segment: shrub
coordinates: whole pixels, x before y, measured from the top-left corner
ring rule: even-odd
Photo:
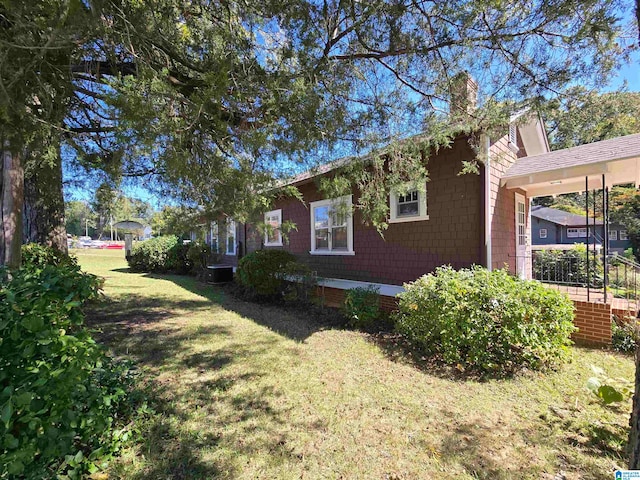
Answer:
[[[365,287],[367,288],[360,287],[348,290],[346,293],[343,305],[343,312],[347,318],[348,324],[353,327],[358,328],[366,328],[372,325],[380,317],[379,294],[379,288],[372,286]]]
[[[97,470],[96,464],[116,450],[126,434],[124,430],[114,429],[119,417],[124,413],[127,397],[125,388],[127,369],[114,364],[94,341],[83,324],[82,303],[98,297],[101,282],[96,276],[82,273],[73,259],[62,260],[55,253],[28,246],[23,268],[11,272],[11,279],[0,284],[0,440],[0,477],[40,478],[67,475],[72,478]],[[49,259],[58,265],[46,264],[45,259]]]
[[[166,273],[164,272],[186,273],[191,270],[192,264],[187,257],[188,246],[184,245],[178,237],[174,236],[161,236],[137,243],[133,247],[131,253],[127,260],[130,267],[133,271],[143,272]]]
[[[439,267],[434,274],[426,275],[405,286],[406,291],[399,295],[399,311],[396,318],[398,331],[406,336],[412,343],[426,352],[438,355],[444,362],[481,373],[498,374],[510,373],[520,368],[538,369],[555,364],[565,359],[571,342],[569,336],[576,329],[573,325],[573,305],[566,295],[547,288],[538,282],[521,280],[502,270],[490,272],[480,267],[456,271],[449,267]]]
[[[611,325],[612,327],[612,348],[616,351],[627,353],[633,353],[636,348],[636,342],[637,332],[636,334],[637,322],[635,319],[630,319],[632,320],[627,322],[619,320],[613,321]]]
[[[236,273],[237,282],[250,294],[260,297],[283,298],[289,300],[299,300],[308,297],[308,292],[314,284],[309,267],[297,261],[294,255],[283,250],[270,250],[259,250],[251,253],[240,260]]]
[[[77,265],[77,264],[74,258],[54,248],[47,247],[36,243],[29,243],[22,246],[21,250],[23,263],[26,268],[43,267],[47,265],[57,266],[64,265]]]
[[[587,271],[587,247],[583,244],[578,244],[568,250],[543,250],[534,252],[533,261],[533,274],[534,278],[543,282],[557,283],[559,282],[571,285],[583,286],[586,285],[588,279],[592,286],[601,286],[603,282],[604,269],[603,268],[602,259],[600,255],[593,256],[592,252],[589,252],[589,268]]]
[[[186,257],[191,266],[192,271],[198,272],[207,266],[214,263],[218,263],[220,256],[212,251],[211,246],[202,241],[196,241],[190,243],[187,248]]]

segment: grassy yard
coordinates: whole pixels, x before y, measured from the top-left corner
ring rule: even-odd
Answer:
[[[478,381],[460,378],[450,372],[430,368],[425,361],[398,354],[391,336],[377,336],[322,326],[307,315],[239,301],[213,287],[201,285],[191,278],[127,273],[122,251],[81,251],[78,258],[85,269],[106,278],[106,302],[89,312],[89,322],[103,332],[98,337],[117,355],[134,359],[154,387],[153,402],[158,414],[142,428],[145,442],[113,462],[110,475],[115,478],[203,479],[208,478],[313,479],[350,478],[398,479],[458,478],[515,479],[529,478],[610,479],[616,466],[623,466],[630,401],[617,410],[601,408],[584,388],[592,364],[603,367],[611,377],[633,378],[633,359],[608,352],[574,348],[573,361],[557,373],[524,375],[511,380]]]

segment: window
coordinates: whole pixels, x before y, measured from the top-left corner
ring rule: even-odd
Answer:
[[[210,223],[210,246],[212,251],[216,253],[220,252],[219,251],[219,236],[218,223],[214,221]]]
[[[547,229],[540,229],[539,232],[539,238],[544,239],[548,238],[547,237]]]
[[[311,254],[328,255],[353,255],[353,227],[351,210],[352,202],[351,195],[339,198],[319,201],[311,203]]]
[[[567,228],[567,238],[586,238],[587,236],[587,229],[585,228]]]
[[[624,241],[628,240],[628,232],[625,230],[620,230],[619,233],[619,239]]]
[[[508,144],[511,150],[517,153],[519,149],[518,145],[517,134],[517,128],[515,124],[516,123],[510,123],[509,126],[508,140]]]
[[[229,219],[227,222],[226,250],[226,255],[236,255],[236,224],[234,220]]]
[[[618,231],[616,230],[610,230],[609,233],[609,240],[618,240]]]
[[[426,190],[418,188],[412,188],[408,185],[409,190],[404,190],[392,191],[390,198],[390,223],[396,223],[413,221],[428,220],[426,200]],[[404,188],[408,188],[405,184]]]
[[[282,222],[282,210],[280,209],[265,213],[265,223],[266,227],[265,236],[265,246],[282,246],[281,224]]]

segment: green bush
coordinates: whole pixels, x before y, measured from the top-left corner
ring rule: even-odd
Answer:
[[[346,292],[342,310],[346,317],[349,325],[356,328],[366,328],[372,325],[380,316],[380,306],[379,289],[373,286],[369,286],[365,288],[361,287],[351,289]]]
[[[538,282],[521,280],[502,270],[490,272],[480,267],[456,271],[447,266],[438,268],[434,274],[426,275],[405,286],[406,291],[399,295],[399,311],[396,318],[396,328],[416,346],[428,353],[437,355],[445,362],[472,371],[499,375],[513,372],[521,368],[539,369],[559,363],[567,357],[571,333],[576,329],[573,325],[573,304],[566,295],[545,287]]]
[[[240,260],[236,273],[236,281],[251,295],[261,297],[291,300],[300,300],[309,298],[309,292],[315,284],[308,267],[297,261],[295,255],[283,250],[273,250],[269,249],[254,251]]]
[[[219,259],[218,255],[212,251],[211,246],[201,240],[189,243],[186,254],[186,257],[192,267],[192,271],[199,271],[211,264],[218,263]]]
[[[585,286],[588,280],[592,286],[600,287],[603,283],[604,270],[601,255],[596,255],[595,260],[592,251],[589,251],[589,267],[587,271],[587,247],[583,244],[577,244],[569,250],[543,250],[534,252],[533,261],[533,274],[534,278],[543,282],[556,283],[562,283],[570,285]]]
[[[188,273],[191,269],[193,265],[187,256],[188,245],[183,245],[183,243],[177,236],[160,236],[142,242],[136,243],[133,247],[130,255],[127,259],[129,265],[132,270],[138,272],[146,272],[163,273],[167,272],[184,273]]]
[[[76,265],[76,262],[74,258],[54,248],[46,247],[36,243],[29,243],[22,246],[21,252],[22,254],[22,262],[27,268],[38,267],[43,267],[47,265],[59,266],[62,265]]]
[[[627,353],[632,353],[636,350],[637,322],[634,318],[629,321],[617,320],[612,322],[612,348],[616,351]]]
[[[97,277],[81,272],[76,262],[68,258],[63,260],[54,253],[28,246],[23,267],[11,272],[11,279],[0,283],[0,440],[0,477],[45,478],[67,475],[72,479],[97,470],[100,463],[117,449],[128,433],[114,428],[128,407],[126,389],[128,370],[113,363],[91,337],[83,322],[82,304],[98,297],[101,282]],[[46,257],[58,265],[46,264]]]

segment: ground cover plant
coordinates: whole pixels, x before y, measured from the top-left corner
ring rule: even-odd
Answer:
[[[81,272],[75,260],[38,245],[26,245],[24,249],[24,264],[0,282],[0,440],[0,478],[79,478],[84,474],[97,471],[128,437],[131,429],[124,427],[133,411],[134,405],[129,394],[132,378],[126,364],[113,362],[93,339],[84,324],[83,304],[99,297],[101,280],[93,275]]]
[[[445,266],[406,285],[405,292],[399,294],[399,313],[397,317],[397,330],[427,354],[436,355],[446,363],[483,374],[508,374],[523,368],[538,369],[558,365],[568,358],[571,333],[575,330],[573,323],[573,304],[565,294],[544,287],[540,282],[522,280],[511,275],[505,270],[489,271],[480,267],[457,270]]]
[[[103,331],[100,338],[115,353],[132,358],[153,384],[156,415],[142,426],[144,443],[128,449],[112,463],[109,473],[113,478],[220,478],[224,479],[275,478],[281,479],[372,478],[544,479],[591,480],[609,478],[616,467],[625,466],[630,400],[607,407],[585,387],[592,374],[591,364],[602,367],[609,376],[633,379],[633,358],[613,352],[571,347],[571,361],[555,371],[520,374],[511,378],[479,381],[461,376],[455,367],[444,368],[403,347],[402,338],[395,333],[367,334],[319,324],[308,312],[243,301],[227,294],[226,290],[198,283],[193,277],[128,273],[122,252],[83,251],[78,254],[84,268],[105,278],[106,303],[95,308],[88,318]]]

